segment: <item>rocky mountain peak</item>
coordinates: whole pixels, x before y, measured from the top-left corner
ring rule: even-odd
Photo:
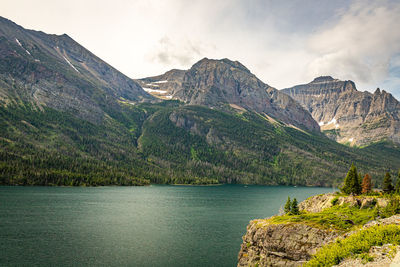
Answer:
[[[102,120],[105,114],[103,108],[106,106],[118,109],[121,100],[133,103],[145,101],[155,101],[156,99],[144,91],[138,84],[115,69],[86,49],[66,34],[61,35],[49,34],[40,31],[28,30],[7,19],[0,17],[0,83],[5,85],[10,84],[10,73],[13,73],[13,83],[19,86],[19,90],[15,90],[12,86],[6,86],[0,87],[0,104],[18,103],[21,99],[34,105],[45,106],[64,111],[70,111],[82,118],[96,123]]]
[[[231,68],[251,73],[250,70],[238,61],[233,61],[229,59],[226,58],[222,59],[209,59],[205,57],[196,63],[191,67],[191,70],[201,69],[208,68]]]
[[[162,75],[142,79],[138,80],[144,89],[158,97],[166,99],[178,99],[190,105],[202,105],[214,108],[224,109],[230,106],[244,110],[254,111],[262,114],[266,114],[271,117],[293,126],[308,130],[319,131],[319,126],[312,118],[310,114],[306,111],[297,103],[293,99],[264,83],[253,74],[244,65],[237,61],[233,61],[225,58],[220,60],[204,58],[193,65],[190,69],[179,75],[172,75],[168,72]]]
[[[400,104],[391,94],[377,88],[373,94],[369,92],[361,92],[357,90],[353,81],[343,81],[324,76],[316,78],[313,82],[284,89],[283,91],[292,97],[311,113],[314,119],[319,122],[320,127],[330,137],[342,143],[347,143],[351,145],[364,145],[384,139],[389,139],[396,142],[400,142]]]
[[[335,79],[333,77],[329,76],[318,76],[320,77],[316,77],[312,82],[313,83],[321,82],[325,82],[334,81]]]

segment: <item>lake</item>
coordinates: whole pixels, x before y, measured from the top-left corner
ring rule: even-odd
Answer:
[[[288,196],[295,197],[300,201],[312,195],[334,191],[332,188],[303,187],[226,185],[216,186],[173,186],[154,185],[145,187],[0,187],[0,265],[25,265],[50,266],[59,265],[70,266],[74,265],[107,266],[236,266],[239,249],[249,221],[256,218],[263,218],[276,214],[285,203]]]

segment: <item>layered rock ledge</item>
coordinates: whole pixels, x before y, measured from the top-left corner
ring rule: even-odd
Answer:
[[[312,258],[318,249],[336,240],[345,238],[355,233],[360,230],[366,229],[378,225],[400,225],[400,215],[398,214],[387,218],[368,219],[363,221],[362,224],[352,225],[345,230],[339,229],[333,225],[319,225],[309,221],[307,222],[299,220],[276,220],[280,216],[275,216],[265,219],[260,219],[252,220],[247,227],[247,231],[243,238],[243,242],[238,257],[238,266],[301,266]],[[325,194],[311,197],[299,204],[299,208],[306,214],[331,211],[333,206],[340,207],[351,207],[355,210],[372,212],[376,207],[380,209],[385,208],[390,202],[390,200],[383,198],[368,196],[343,196],[332,194]],[[385,250],[380,247],[371,247],[370,254],[376,259],[367,266],[392,266],[395,262],[394,258],[400,261],[400,252],[389,257]],[[338,266],[359,266],[360,260],[356,259],[347,259]],[[346,220],[345,215],[342,220]],[[349,224],[353,224],[351,220]]]
[[[317,249],[339,236],[338,232],[314,228],[304,224],[270,224],[266,223],[262,220],[252,220],[248,226],[246,235],[243,237],[243,241],[239,255],[239,259],[238,266],[300,266],[311,258],[311,255],[315,253]]]

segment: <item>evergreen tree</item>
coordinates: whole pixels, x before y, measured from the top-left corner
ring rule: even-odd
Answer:
[[[287,201],[284,207],[284,211],[287,215],[288,214],[291,212],[291,201],[289,196],[287,200]]]
[[[363,179],[362,184],[362,192],[363,194],[371,192],[372,187],[372,183],[371,178],[369,174],[366,174]]]
[[[347,194],[351,194],[352,193],[356,195],[360,194],[361,192],[361,186],[359,180],[359,176],[358,176],[356,167],[352,164],[346,176],[344,181],[344,185],[341,189],[341,191]]]
[[[299,212],[298,203],[296,198],[294,198],[291,204],[291,212],[293,215],[297,215],[301,212]]]
[[[392,181],[391,176],[389,172],[386,172],[384,179],[382,188],[384,193],[391,193],[394,189],[393,184],[392,186]]]

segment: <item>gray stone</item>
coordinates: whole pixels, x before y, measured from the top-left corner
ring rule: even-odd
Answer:
[[[327,135],[333,139],[341,143],[349,143],[352,145],[362,145],[377,141],[384,139],[389,139],[400,144],[400,103],[389,93],[384,90],[376,90],[373,94],[367,91],[363,92],[357,90],[353,81],[341,81],[328,76],[315,78],[311,83],[296,86],[282,90],[300,103],[303,107],[309,111],[317,122],[320,122],[321,130],[326,130]]]

